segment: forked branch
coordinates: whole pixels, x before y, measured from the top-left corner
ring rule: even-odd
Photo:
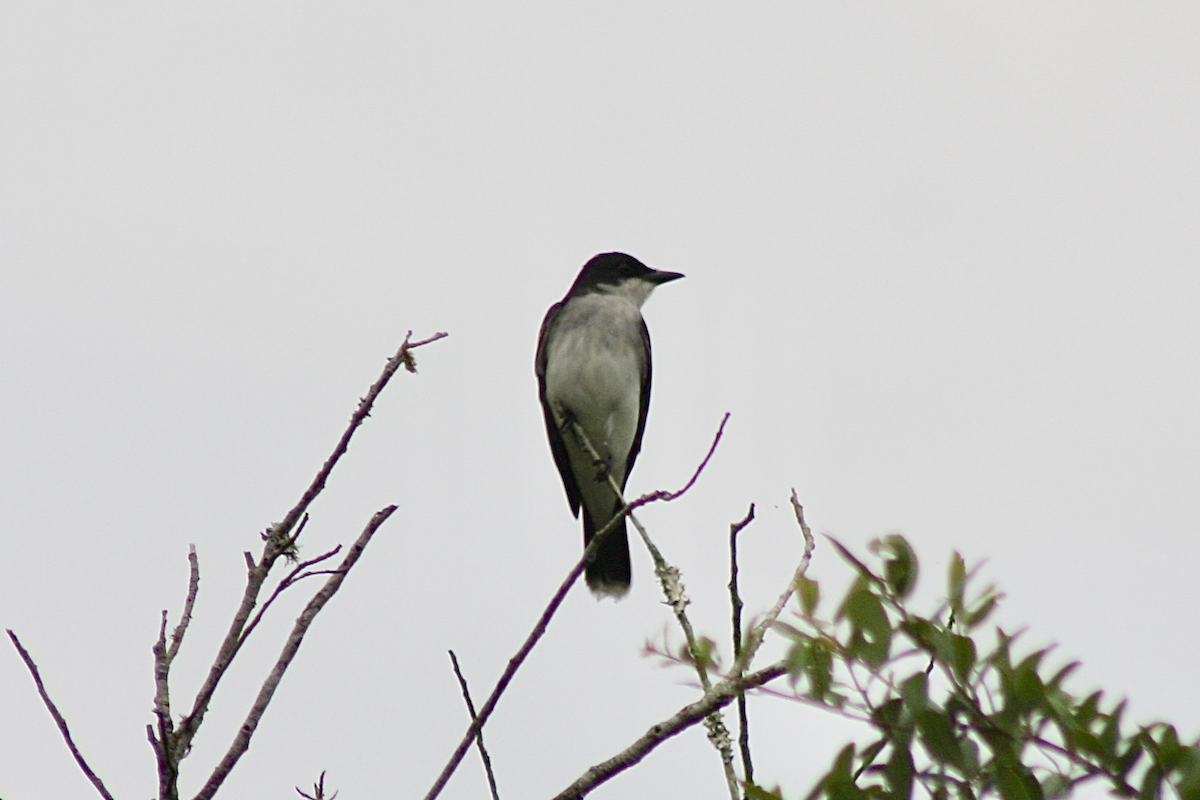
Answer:
[[[220,681],[245,640],[246,628],[268,575],[279,557],[294,552],[296,537],[291,532],[324,487],[333,469],[347,450],[354,433],[369,415],[375,401],[401,365],[410,372],[417,371],[412,350],[445,337],[447,333],[437,333],[427,339],[412,342],[410,331],[395,354],[389,359],[379,377],[361,400],[333,451],[298,502],[279,523],[273,524],[264,536],[264,548],[257,563],[247,552],[247,581],[242,599],[206,679],[197,694],[191,712],[183,718],[171,740],[163,743],[167,757],[176,767],[188,751]]]
[[[285,672],[298,651],[305,635],[316,616],[337,591],[377,530],[396,509],[396,505],[390,505],[377,512],[348,551],[337,569],[331,571],[325,583],[309,602],[297,620],[273,668],[262,685],[255,701],[225,756],[197,795],[195,800],[211,800],[236,763],[249,747],[250,741],[262,716]]]
[[[593,559],[605,539],[621,520],[630,515],[632,509],[659,500],[673,500],[689,490],[711,458],[724,426],[724,420],[715,441],[700,466],[684,488],[677,492],[656,492],[645,496],[623,507],[604,527],[597,531],[579,559],[554,594],[531,632],[515,655],[510,659],[506,668],[497,683],[426,796],[424,800],[433,800],[438,797],[490,716],[501,696],[524,661],[542,636],[572,586],[583,572],[587,563]]]
[[[682,489],[674,493],[659,491],[644,496],[631,504],[626,501],[621,488],[610,472],[606,475],[608,486],[623,508],[629,512],[629,518],[638,532],[651,556],[667,603],[671,606],[685,637],[691,661],[695,668],[701,685],[706,693],[711,689],[705,657],[698,646],[694,631],[686,612],[686,607],[690,602],[685,593],[678,568],[668,564],[639,521],[632,513],[633,508],[654,500],[673,500],[687,492],[696,481],[714,453],[730,415],[726,412],[707,454],[691,479]],[[734,769],[731,741],[719,710],[713,712],[706,721],[708,737],[720,755],[731,800],[739,800],[740,794],[737,777]],[[571,424],[575,434],[593,461],[598,463],[603,460],[577,421]]]

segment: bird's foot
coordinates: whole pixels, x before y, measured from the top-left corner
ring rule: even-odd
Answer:
[[[594,459],[593,463],[596,469],[596,474],[595,478],[596,482],[601,483],[607,480],[611,471],[612,465],[611,458],[602,458]]]

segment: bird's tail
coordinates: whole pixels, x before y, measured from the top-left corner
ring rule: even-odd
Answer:
[[[618,600],[628,593],[631,582],[631,562],[626,530],[626,521],[623,517],[610,532],[606,534],[597,552],[594,560],[586,565],[585,572],[586,583],[591,591],[598,596],[610,596]],[[583,512],[585,548],[592,539],[597,528],[585,506]],[[609,517],[598,527],[602,528],[613,517]],[[613,516],[615,516],[620,507],[619,503],[614,509]]]

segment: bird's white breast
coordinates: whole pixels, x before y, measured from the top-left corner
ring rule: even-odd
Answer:
[[[644,344],[641,335],[641,316],[637,305],[625,298],[606,293],[575,298],[562,309],[546,355],[546,396],[560,424],[568,412],[578,420],[602,456],[610,457],[621,471],[635,435],[640,414],[641,386],[645,370]]]

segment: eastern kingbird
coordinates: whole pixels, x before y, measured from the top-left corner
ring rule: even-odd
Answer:
[[[657,285],[683,277],[680,273],[653,270],[624,253],[602,253],[587,261],[563,300],[549,308],[540,331],[535,366],[549,442],[573,513],[578,517],[582,506],[585,546],[621,509],[606,480],[609,473],[623,489],[639,452],[649,404],[651,384],[651,347],[648,332],[639,308]],[[607,535],[585,573],[587,585],[596,595],[625,596],[631,584],[631,566],[624,519]],[[602,459],[599,465],[588,455],[569,426],[577,421]]]

